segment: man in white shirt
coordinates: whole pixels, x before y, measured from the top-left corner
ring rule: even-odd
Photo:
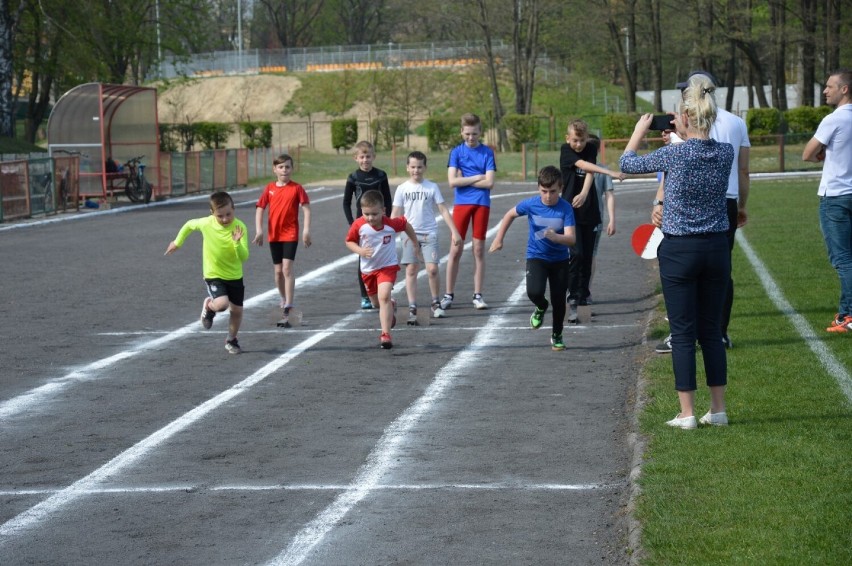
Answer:
[[[815,162],[824,161],[822,176],[818,191],[820,199],[820,223],[831,264],[837,271],[841,287],[839,307],[835,319],[826,330],[830,332],[852,332],[852,69],[840,69],[829,76],[823,93],[827,103],[837,108],[822,120],[814,136],[808,143],[803,152],[803,160]]]

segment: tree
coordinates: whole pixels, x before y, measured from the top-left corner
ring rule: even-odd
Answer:
[[[310,46],[313,33],[312,25],[322,11],[324,0],[299,0],[295,1],[273,0],[260,0],[260,4],[264,7],[282,48]]]
[[[609,33],[614,57],[621,72],[626,101],[627,112],[636,112],[636,93],[637,89],[636,78],[637,41],[636,26],[636,0],[598,0],[605,12],[605,25]],[[623,43],[622,30],[625,34]]]
[[[513,0],[513,29],[512,36],[513,56],[512,73],[515,89],[515,113],[520,114],[531,114],[533,93],[535,82],[536,64],[539,53],[539,34],[541,14],[541,0]]]
[[[770,26],[770,33],[772,40],[772,71],[771,75],[772,87],[772,106],[783,111],[787,110],[786,83],[786,46],[787,42],[786,23],[786,0],[769,0]]]
[[[502,119],[504,115],[504,111],[500,95],[497,73],[497,66],[493,50],[492,41],[492,30],[491,23],[489,19],[486,0],[477,0],[478,16],[474,21],[475,25],[480,29],[483,39],[489,81],[491,88],[491,95],[494,123],[497,124],[498,146],[501,151],[507,149],[507,139],[505,127],[502,124]]]
[[[347,44],[354,45],[372,44],[376,42],[383,28],[386,0],[337,0],[329,3],[337,6],[336,13],[347,39]]]
[[[12,92],[12,84],[14,75],[13,54],[14,50],[15,32],[24,7],[24,1],[13,8],[8,0],[0,0],[0,136],[9,137],[15,137],[15,124],[14,120],[15,104],[15,99]]]

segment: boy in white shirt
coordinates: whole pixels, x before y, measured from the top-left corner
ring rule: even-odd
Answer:
[[[399,266],[395,243],[395,233],[404,231],[411,239],[416,239],[416,234],[404,217],[392,219],[384,215],[384,199],[379,191],[371,190],[364,193],[361,198],[361,206],[362,216],[354,221],[350,228],[345,241],[347,248],[360,256],[361,276],[373,308],[379,308],[381,328],[380,347],[387,350],[393,347],[389,330],[395,326],[395,302],[391,297]],[[414,249],[415,256],[422,260],[419,247]]]
[[[463,243],[461,237],[444,202],[440,189],[437,184],[424,178],[427,161],[426,155],[419,151],[414,151],[407,156],[407,171],[410,176],[409,180],[398,186],[394,195],[391,218],[396,218],[404,215],[416,234],[419,249],[425,262],[432,300],[431,309],[433,318],[441,318],[446,315],[440,305],[438,271],[438,265],[441,254],[437,235],[436,208],[443,218],[450,231],[452,246],[459,246]],[[416,282],[419,264],[414,255],[415,246],[410,245],[410,240],[404,234],[401,238],[403,250],[401,264],[406,266],[406,288],[409,305],[408,325],[417,325]]]

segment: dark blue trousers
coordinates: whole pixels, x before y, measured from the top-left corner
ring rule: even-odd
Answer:
[[[672,358],[676,391],[693,391],[697,389],[696,378],[696,339],[701,346],[708,386],[722,386],[727,384],[727,371],[726,352],[722,341],[721,326],[723,307],[729,284],[731,267],[730,254],[726,233],[718,233],[683,236],[665,236],[658,250],[659,265],[664,298],[671,331]]]

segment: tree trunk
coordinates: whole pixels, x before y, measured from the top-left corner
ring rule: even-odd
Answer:
[[[651,32],[651,58],[650,62],[651,78],[651,85],[654,92],[653,99],[653,104],[655,112],[662,112],[662,39],[660,9],[660,0],[648,0],[648,4],[647,8],[650,14]]]
[[[772,88],[771,92],[772,98],[772,105],[782,111],[787,111],[786,84],[786,44],[787,40],[786,29],[786,13],[785,0],[773,0],[769,2],[770,16],[770,27],[772,39],[772,49],[773,71],[771,75]]]
[[[802,78],[802,87],[800,105],[805,106],[814,106],[814,84],[816,80],[815,58],[816,44],[817,12],[816,0],[800,0],[802,29],[803,33],[801,52]]]
[[[24,3],[20,3],[16,15],[10,12],[9,0],[0,0],[0,136],[14,138],[16,134],[15,125],[15,100],[12,90],[12,85],[14,73],[13,55],[15,31]]]
[[[825,68],[823,74],[824,77],[828,77],[830,73],[840,69],[840,43],[841,15],[840,10],[841,0],[826,0],[825,37]]]
[[[626,101],[626,113],[636,112],[636,78],[635,73],[636,47],[635,0],[628,0],[624,4],[628,11],[623,18],[626,22],[626,46],[624,45],[621,29],[622,18],[615,16],[613,3],[609,0],[604,0],[604,5],[607,9],[606,24],[610,34],[612,48],[615,50],[616,59],[623,76],[623,85]]]
[[[493,52],[491,33],[486,4],[486,0],[478,0],[479,13],[481,21],[477,22],[483,33],[487,66],[491,88],[492,107],[494,115],[494,119],[497,129],[499,150],[503,151],[508,147],[506,130],[502,123],[504,113],[499,91],[496,64]]]
[[[535,79],[536,63],[539,50],[538,39],[539,35],[540,11],[538,0],[513,0],[513,42],[514,64],[512,69],[515,88],[515,112],[519,114],[532,114],[532,101]]]
[[[725,82],[727,89],[725,104],[726,111],[733,111],[733,102],[735,94],[737,63],[737,55],[736,46],[731,40],[729,43],[729,56],[727,61]]]

